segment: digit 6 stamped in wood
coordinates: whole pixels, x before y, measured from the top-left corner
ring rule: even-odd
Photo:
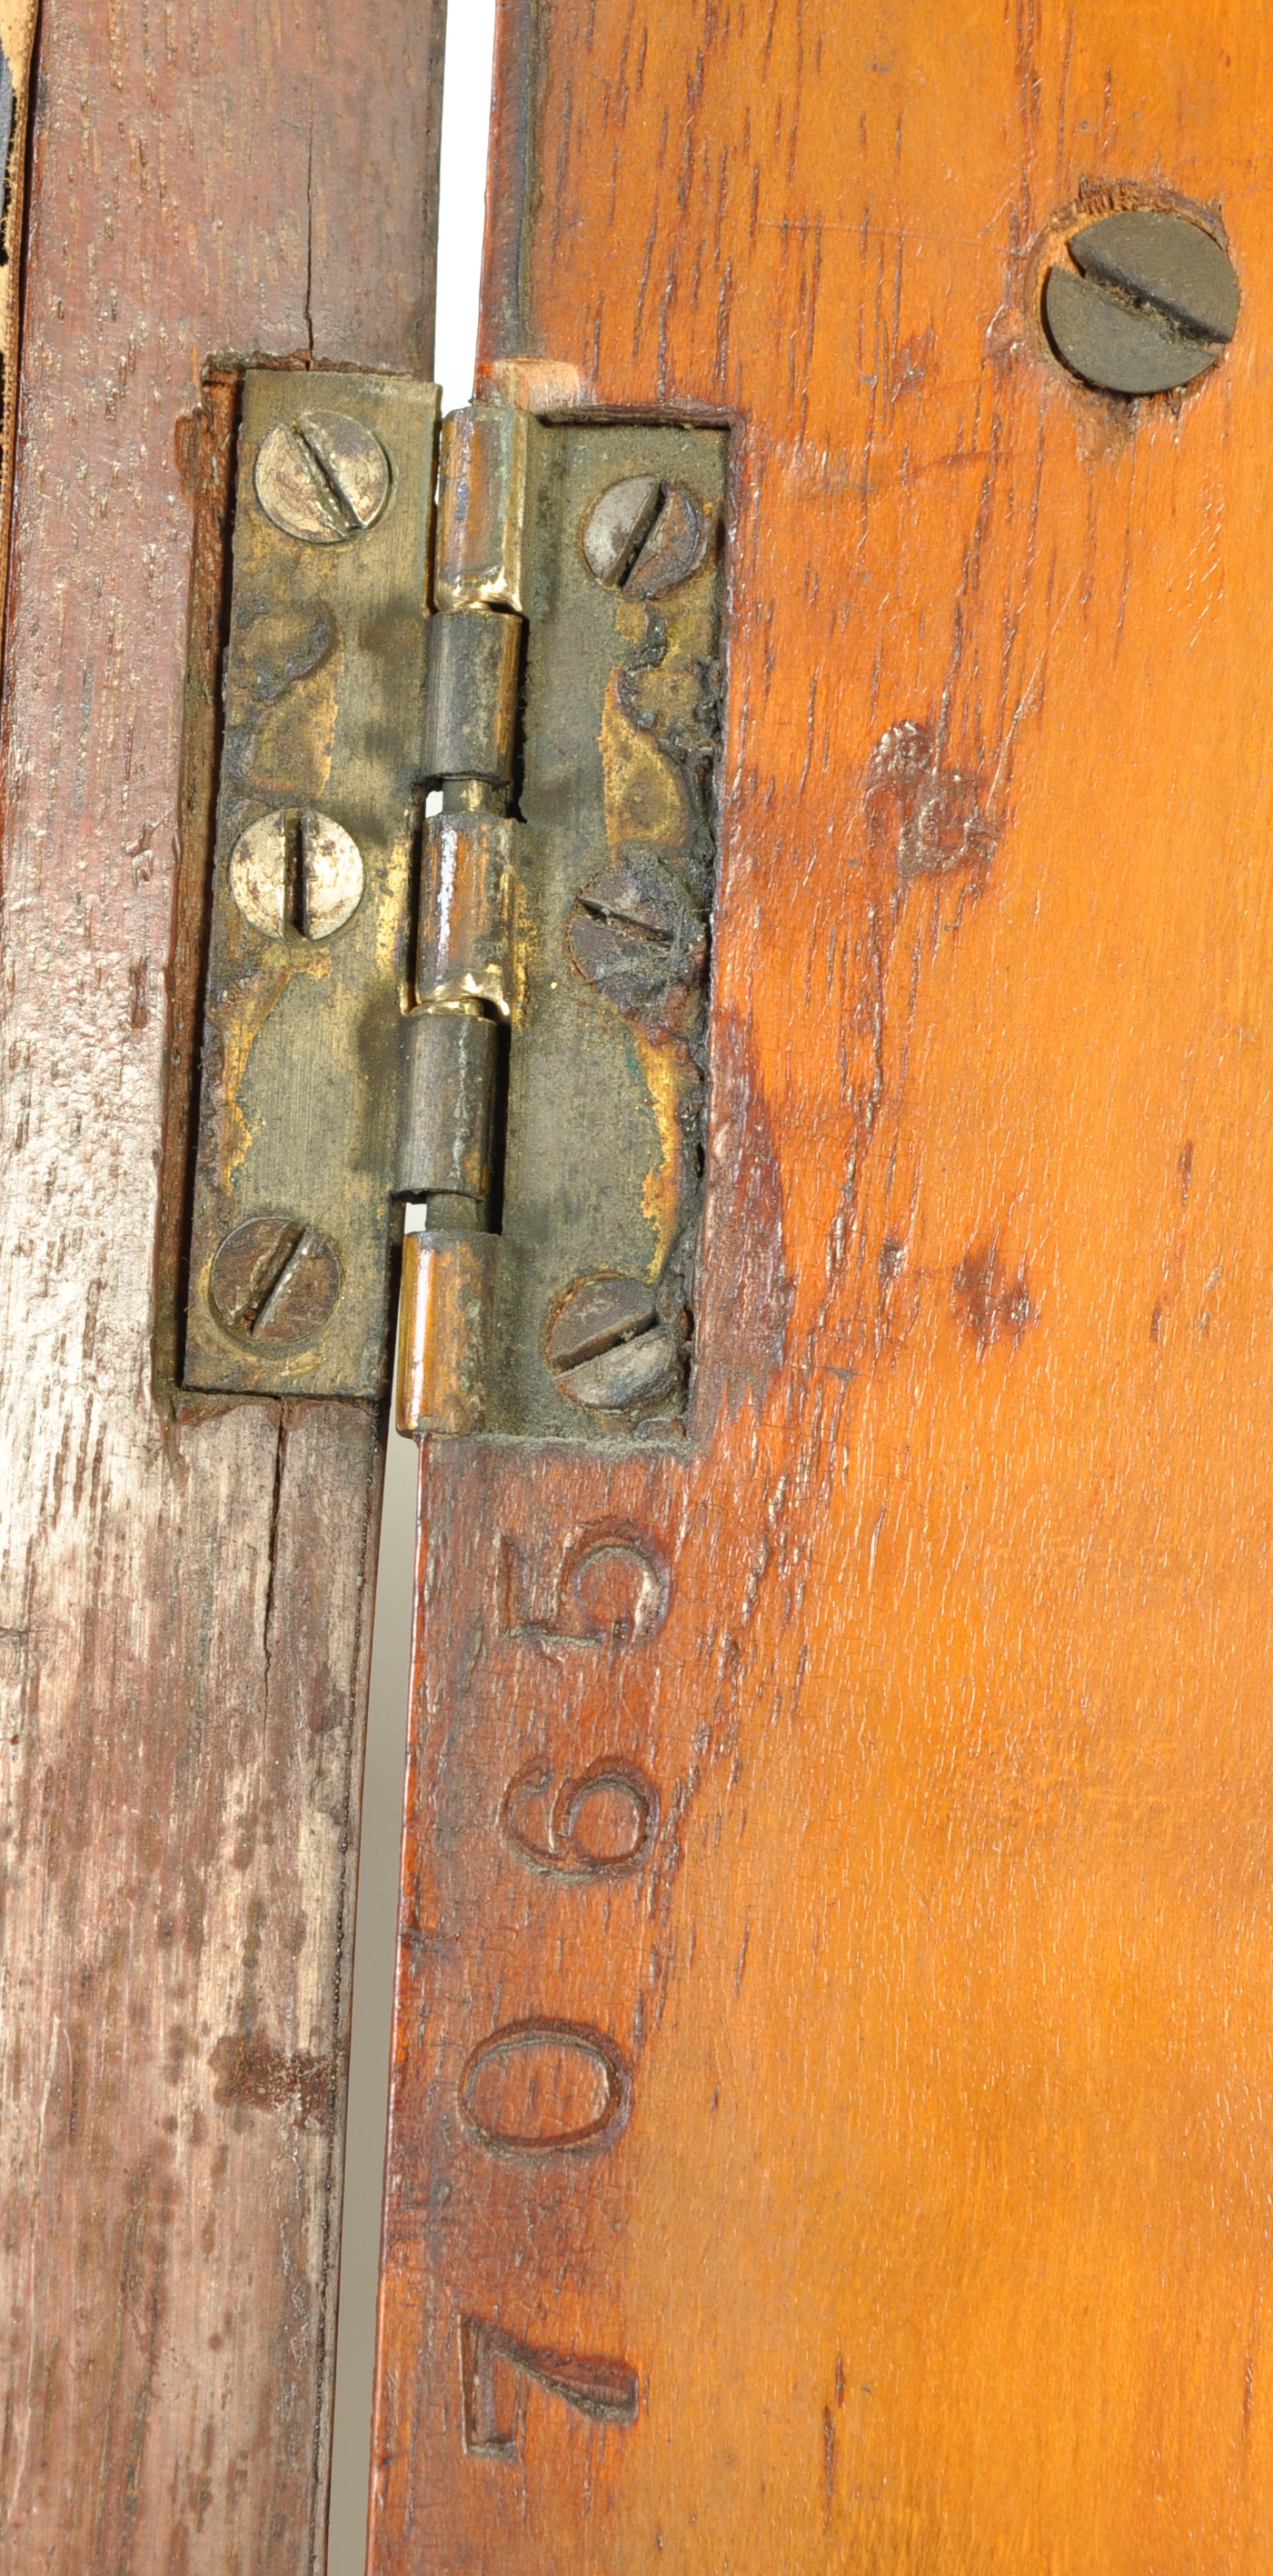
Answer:
[[[500,1809],[501,1827],[521,1858],[533,1868],[571,1879],[610,1878],[639,1870],[649,1858],[659,1827],[659,1801],[654,1782],[636,1765],[618,1757],[604,1757],[582,1773],[563,1782],[553,1795],[553,1771],[547,1763],[532,1765],[510,1783]]]

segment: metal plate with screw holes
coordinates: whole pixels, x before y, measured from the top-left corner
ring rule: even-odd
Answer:
[[[245,377],[204,1038],[184,1379],[193,1390],[379,1397],[387,1385],[399,1016],[407,995],[413,790],[418,771],[427,571],[437,414],[436,389],[403,379],[261,369]],[[312,446],[332,414],[331,454],[362,454],[361,428],[389,461],[389,491],[368,527],[353,525],[342,541],[307,542],[279,527],[260,504],[256,463],[268,439],[301,421]],[[346,915],[348,888],[306,935],[305,903],[236,901],[231,862],[252,827],[279,815],[265,836],[305,848],[304,815],[330,822],[361,858],[362,890]]]
[[[522,568],[527,631],[515,974],[502,1206],[486,1430],[599,1443],[683,1437],[692,1373],[694,1277],[702,1199],[702,1133],[706,1086],[708,937],[715,864],[714,768],[720,729],[720,616],[727,434],[711,427],[560,422],[541,426],[531,444]]]

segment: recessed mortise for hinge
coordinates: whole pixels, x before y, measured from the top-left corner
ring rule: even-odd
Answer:
[[[692,1379],[694,1274],[701,1205],[716,756],[720,730],[720,589],[726,434],[700,427],[537,420],[511,405],[474,404],[444,423],[432,549],[433,389],[387,379],[257,372],[245,385],[184,1375],[190,1387],[231,1392],[381,1395],[392,1345],[390,1286],[405,1206],[397,1399],[402,1430],[604,1439],[680,1437]]]

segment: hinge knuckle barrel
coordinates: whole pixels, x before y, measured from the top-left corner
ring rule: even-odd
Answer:
[[[425,697],[423,775],[429,781],[452,779],[478,780],[506,788],[513,778],[523,622],[515,616],[474,608],[436,617],[430,623]]]
[[[523,612],[523,531],[531,424],[523,409],[503,404],[473,404],[447,418],[443,425],[440,464],[440,492],[434,585],[437,608],[445,612],[480,606]]]
[[[491,1335],[497,1238],[489,1235],[412,1233],[404,1241],[395,1409],[397,1429],[406,1436],[466,1435],[483,1429],[486,1416],[487,1363]]]
[[[434,589],[437,614],[430,623],[424,694],[422,778],[443,788],[444,810],[423,827],[415,1009],[405,1019],[395,1194],[429,1206],[429,1231],[407,1235],[404,1256],[396,1405],[398,1429],[410,1436],[472,1433],[486,1421],[488,1356],[496,1289],[498,1238],[486,1232],[492,1189],[495,1112],[501,1072],[502,1025],[512,1018],[512,921],[515,827],[501,815],[515,776],[522,646],[521,553],[529,427],[499,406],[471,406],[444,425]]]
[[[512,917],[517,824],[499,817],[444,813],[427,820],[423,837],[420,924],[415,982],[419,1001],[452,1004],[472,996],[508,1020],[512,1010]]]
[[[490,1191],[493,1117],[498,1068],[499,1028],[492,1018],[463,1011],[423,1008],[406,1016],[402,1025],[403,1061],[394,1191],[399,1196],[416,1202],[441,1194],[485,1203]]]

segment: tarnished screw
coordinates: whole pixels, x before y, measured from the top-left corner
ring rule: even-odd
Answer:
[[[209,1284],[211,1300],[222,1321],[233,1331],[257,1343],[284,1344],[309,1342],[321,1331],[335,1307],[341,1288],[340,1264],[330,1243],[301,1220],[276,1216],[247,1220],[223,1239],[212,1261]]]
[[[1073,373],[1093,387],[1133,396],[1176,389],[1211,367],[1237,327],[1240,291],[1234,266],[1215,237],[1187,217],[1144,208],[1105,216],[1071,236],[1068,247],[1076,269],[1056,265],[1049,274],[1044,292],[1044,316],[1055,351]]]
[[[675,1391],[680,1379],[680,1349],[674,1332],[660,1321],[654,1296],[648,1284],[626,1276],[601,1275],[577,1282],[555,1310],[547,1338],[547,1359],[560,1393],[591,1411],[626,1414],[646,1409]]]
[[[652,1026],[684,1029],[699,1015],[707,955],[707,929],[677,877],[655,849],[629,843],[617,853],[614,865],[582,886],[567,921],[567,943],[575,965],[619,1010]]]
[[[377,437],[364,424],[340,412],[304,411],[289,424],[278,424],[263,440],[256,459],[255,486],[260,506],[275,525],[300,541],[319,544],[342,543],[370,529],[385,507],[391,483],[390,463]]]
[[[589,568],[599,583],[637,601],[652,599],[684,583],[698,567],[706,551],[709,529],[703,510],[684,488],[649,473],[622,479],[607,490],[593,508],[583,532],[583,552]]]
[[[246,828],[235,845],[230,862],[230,888],[243,914],[265,935],[282,939],[291,935],[313,941],[328,938],[352,916],[362,896],[364,881],[363,861],[355,841],[339,824],[313,809],[275,809]]]

